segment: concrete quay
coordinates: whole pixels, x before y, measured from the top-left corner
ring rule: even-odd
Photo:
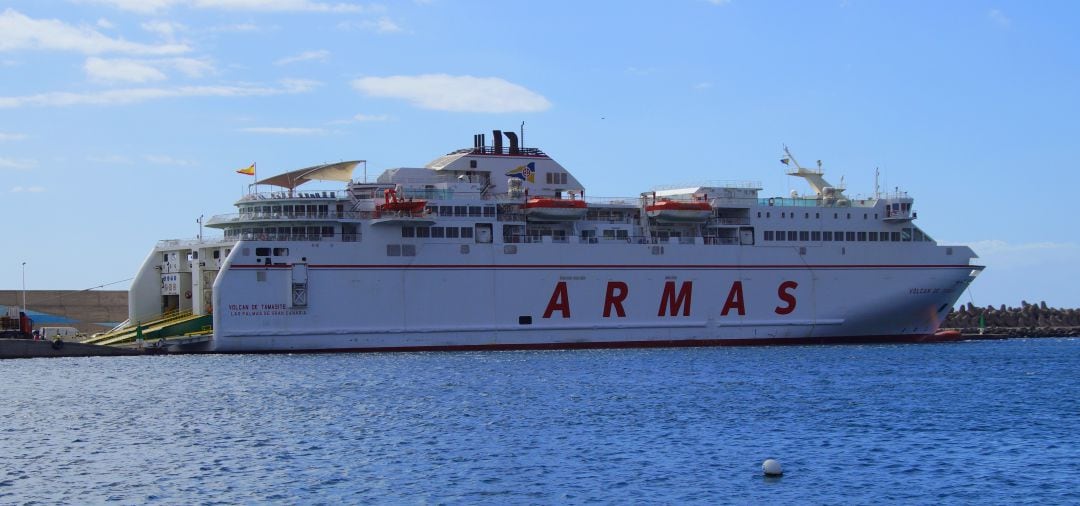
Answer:
[[[74,342],[64,342],[59,346],[55,346],[51,341],[36,341],[28,339],[0,339],[0,359],[29,358],[62,357],[118,356],[143,355],[150,353],[146,350],[108,346],[83,344]]]

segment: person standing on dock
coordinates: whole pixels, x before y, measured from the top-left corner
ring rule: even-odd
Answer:
[[[143,349],[143,334],[141,326],[141,322],[136,324],[136,329],[135,338],[138,349]]]

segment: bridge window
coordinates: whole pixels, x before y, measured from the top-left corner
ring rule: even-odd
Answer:
[[[856,240],[856,236],[855,232],[853,232],[849,231],[845,233],[845,240],[849,242],[852,242]]]
[[[415,237],[415,228],[411,226],[403,226],[401,230],[402,230],[401,236],[404,238],[408,238]]]
[[[807,231],[799,231],[799,240],[802,241],[809,241],[809,232]]]
[[[798,239],[798,232],[796,231],[787,231],[787,240],[790,241],[797,241]]]
[[[774,236],[773,231],[764,231],[763,234],[763,240],[766,241],[772,241],[774,240]]]
[[[460,232],[461,238],[465,238],[468,239],[473,237],[473,229],[470,227],[461,227]]]
[[[857,241],[861,242],[865,242],[867,239],[867,233],[864,231],[861,231],[857,232]]]
[[[426,238],[430,237],[430,227],[416,227],[416,238]]]
[[[447,227],[445,230],[447,239],[448,238],[458,238],[459,236],[459,228],[457,227]]]
[[[872,242],[876,242],[878,239],[878,232],[874,231],[872,231],[868,233],[868,240]]]
[[[822,232],[822,240],[825,241],[832,241],[833,239],[833,235],[832,231],[826,231]]]
[[[811,231],[811,235],[810,240],[813,241],[820,241],[822,240],[821,233],[820,231]]]
[[[903,228],[901,231],[901,240],[904,242],[912,242],[912,228]]]
[[[445,229],[442,227],[431,227],[431,238],[445,238]]]

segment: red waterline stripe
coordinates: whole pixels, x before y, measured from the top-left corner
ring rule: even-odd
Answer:
[[[523,269],[527,270],[544,269],[566,269],[583,270],[606,269],[653,269],[709,270],[755,269],[760,270],[780,269],[787,270],[828,269],[922,269],[926,268],[961,269],[982,269],[984,266],[946,264],[913,265],[909,264],[866,264],[808,265],[804,264],[778,265],[697,265],[672,264],[668,265],[644,264],[608,265],[530,264],[486,264],[478,265],[454,264],[308,264],[309,268],[316,269],[463,269],[467,270],[490,269]],[[274,264],[270,265],[254,264],[232,264],[230,268],[241,269],[292,269],[292,264]]]
[[[957,341],[956,338],[939,338],[931,334],[909,335],[843,336],[828,336],[808,338],[764,338],[697,340],[628,341],[614,342],[584,342],[562,343],[462,345],[428,346],[371,347],[329,349],[259,350],[231,351],[217,351],[212,353],[250,354],[309,353],[394,352],[450,351],[493,351],[538,350],[613,349],[717,347],[732,346],[768,346],[813,345],[874,344],[901,343],[932,343]]]

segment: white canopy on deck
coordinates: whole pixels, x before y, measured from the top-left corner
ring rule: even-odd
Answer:
[[[293,189],[312,180],[333,181],[349,182],[352,178],[353,171],[358,164],[366,162],[362,160],[355,160],[319,165],[292,171],[277,175],[257,181],[255,184],[264,184]]]

